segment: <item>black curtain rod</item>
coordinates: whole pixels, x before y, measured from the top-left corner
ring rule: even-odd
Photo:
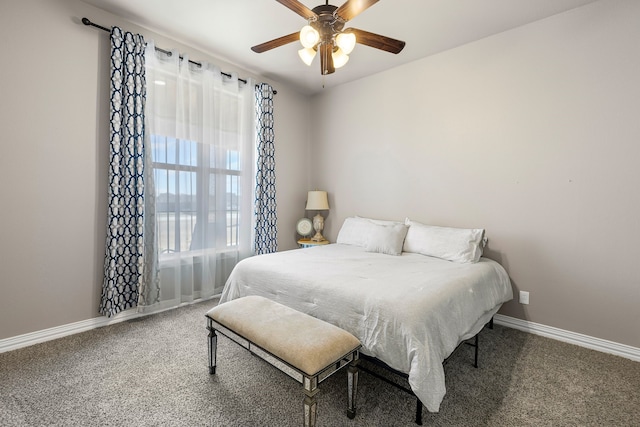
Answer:
[[[107,32],[111,33],[111,29],[94,23],[84,16],[82,19],[82,23],[87,26],[92,26]],[[155,50],[159,51],[171,57],[172,52],[155,46]],[[201,63],[190,60],[189,59],[189,63],[193,64],[199,67],[203,67]],[[231,74],[221,71],[221,74],[231,79],[232,75]],[[246,84],[248,80],[238,78],[238,80]],[[277,90],[273,90],[274,95],[277,94]],[[183,60],[182,56],[178,57]]]

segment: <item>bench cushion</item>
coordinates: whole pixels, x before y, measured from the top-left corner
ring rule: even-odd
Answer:
[[[310,376],[315,375],[325,368],[361,346],[359,340],[351,334],[333,325],[260,296],[247,296],[218,305],[205,314],[210,318]]]

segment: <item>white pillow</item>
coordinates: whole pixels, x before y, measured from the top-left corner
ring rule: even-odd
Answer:
[[[445,227],[431,226],[412,221],[406,220],[410,226],[405,239],[403,249],[406,252],[418,253],[460,263],[477,263],[482,255],[482,245],[484,233],[484,229],[466,229]]]
[[[365,219],[379,225],[388,225],[405,224],[405,222],[403,221],[383,220],[356,216],[357,219]]]
[[[341,244],[356,245],[354,246],[366,247],[369,235],[373,232],[375,225],[403,225],[403,222],[372,219],[357,216],[355,217],[349,217],[345,219],[341,228],[338,234],[336,242]]]
[[[369,234],[365,249],[369,252],[374,252],[392,255],[399,255],[402,253],[403,245],[409,226],[402,224],[389,225],[377,224],[373,224],[374,226]]]
[[[353,245],[363,247],[365,247],[367,243],[368,237],[375,224],[366,218],[348,217],[344,221],[342,226],[338,234],[336,242],[342,244]]]

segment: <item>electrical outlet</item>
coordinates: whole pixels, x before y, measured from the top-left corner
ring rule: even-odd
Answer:
[[[522,304],[529,304],[529,292],[527,291],[520,291],[519,294],[519,302]]]

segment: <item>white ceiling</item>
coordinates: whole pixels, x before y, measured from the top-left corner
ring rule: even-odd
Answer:
[[[274,0],[82,0],[85,2],[122,17],[136,24],[213,55],[258,75],[292,85],[302,93],[311,94],[321,91],[324,86],[329,88],[495,34],[574,8],[597,0],[381,0],[350,21],[345,27],[354,27],[405,41],[407,46],[397,55],[357,44],[346,65],[331,75],[321,77],[318,57],[309,68],[298,57],[299,43],[293,43],[259,54],[252,52],[250,47],[299,30],[306,22],[303,18]],[[320,0],[301,0],[310,9],[324,2]],[[329,3],[339,7],[343,0],[333,0]],[[109,28],[110,22],[95,22]],[[169,49],[173,46],[159,46]]]

